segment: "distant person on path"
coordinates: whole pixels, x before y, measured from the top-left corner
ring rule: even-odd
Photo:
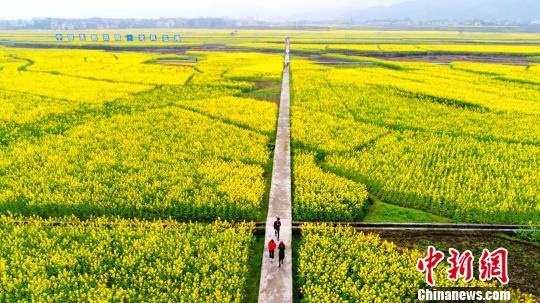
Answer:
[[[279,217],[278,216],[275,222],[274,221],[274,226],[275,234],[277,238],[278,242],[279,240],[280,232],[281,222]]]
[[[279,252],[279,268],[282,265],[285,257],[285,245],[283,241],[281,241],[278,248]]]
[[[269,256],[272,259],[274,259],[274,252],[277,246],[276,242],[272,239],[271,239],[268,244]]]

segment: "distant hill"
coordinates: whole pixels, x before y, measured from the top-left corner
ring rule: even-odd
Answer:
[[[349,20],[360,22],[369,20],[408,19],[419,22],[438,20],[447,20],[466,21],[478,19],[485,20],[505,20],[517,22],[523,22],[540,21],[540,0],[412,0],[388,6],[379,6],[363,9],[353,9],[338,15],[338,19]]]

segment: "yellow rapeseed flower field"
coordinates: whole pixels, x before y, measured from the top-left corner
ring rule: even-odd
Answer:
[[[192,223],[180,223],[170,220],[147,222],[138,220],[95,218],[83,222],[71,216],[54,220],[34,217],[0,216],[0,301],[5,302],[207,302],[244,302],[248,275],[249,250],[254,240],[252,233],[253,224],[232,224],[218,221],[210,224]]]
[[[0,115],[0,189],[0,210],[29,215],[76,215],[85,217],[102,214],[152,218],[169,217],[186,220],[212,220],[218,217],[239,220],[254,220],[260,216],[271,157],[271,146],[274,137],[277,108],[275,103],[248,98],[244,94],[257,90],[260,82],[276,83],[280,79],[281,57],[252,53],[214,53],[194,52],[179,56],[125,52],[117,53],[89,50],[48,50],[0,48],[0,104],[4,109]]]
[[[343,185],[351,181],[367,185],[369,191],[384,201],[403,206],[420,209],[448,217],[456,221],[515,223],[540,222],[540,197],[536,189],[540,187],[540,114],[537,66],[525,67],[502,66],[494,64],[456,63],[448,66],[413,62],[394,62],[364,57],[333,55],[331,59],[354,63],[337,67],[300,60],[292,62],[294,101],[292,109],[292,142],[299,150],[294,153],[302,159],[305,151],[313,154],[314,164],[326,174],[335,174],[343,179],[338,186],[334,183],[319,187],[316,191],[306,189],[320,179],[317,176],[307,183],[301,164],[295,165],[295,192],[309,191],[321,196],[348,188],[348,195],[359,195],[361,190]],[[336,198],[335,211],[326,217],[341,220],[345,214],[340,208],[342,204]],[[297,196],[295,216],[302,218],[307,211],[301,207],[303,196]]]

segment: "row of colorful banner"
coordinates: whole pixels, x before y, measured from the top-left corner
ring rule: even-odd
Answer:
[[[112,41],[116,41],[116,42],[124,40],[130,42],[135,41],[135,37],[140,42],[147,41],[147,35],[143,34],[134,35],[132,34],[126,34],[124,37],[120,34],[116,34],[112,35],[108,34],[102,34],[102,41],[107,42]],[[181,35],[177,34],[172,35],[166,34],[162,34],[161,37],[155,34],[148,35],[149,41],[155,42],[160,40],[164,42],[174,41],[175,42],[181,42]],[[89,34],[91,35],[83,34],[77,34],[79,41],[87,41],[88,36],[90,37],[90,41],[96,42],[99,41],[99,34]],[[66,34],[68,35],[60,34],[56,34],[56,41],[62,41],[66,40],[69,41],[73,41],[77,38],[75,34]]]

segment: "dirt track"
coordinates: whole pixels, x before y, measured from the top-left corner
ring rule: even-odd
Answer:
[[[455,61],[462,61],[473,62],[490,63],[514,65],[523,65],[525,66],[529,64],[527,56],[509,55],[485,54],[472,55],[472,54],[463,55],[451,54],[435,54],[433,55],[422,55],[400,56],[377,56],[379,55],[369,56],[375,58],[393,61],[406,61],[425,62],[443,64],[448,64]]]
[[[227,52],[253,52],[277,54],[282,54],[281,50],[256,49],[240,48],[230,48],[220,44],[210,44],[187,46],[154,47],[150,46],[126,46],[104,45],[80,45],[62,44],[42,43],[10,42],[0,41],[0,46],[3,46],[17,48],[30,48],[53,49],[76,49],[99,50],[118,52],[128,51],[135,52],[149,52],[165,54],[179,54],[184,53],[187,51],[204,51]]]
[[[431,53],[427,52],[413,53],[395,53],[389,52],[383,53],[339,51],[333,51],[330,53],[335,53],[351,55],[356,55],[392,61],[405,61],[426,62],[440,64],[448,64],[455,61],[460,61],[517,65],[529,65],[528,57],[521,55],[495,54],[471,53]],[[183,53],[187,51],[207,51],[230,52],[253,52],[270,53],[274,54],[283,52],[281,50],[255,49],[230,48],[223,44],[209,44],[189,46],[156,47],[146,46],[125,46],[103,45],[78,45],[62,44],[40,43],[14,42],[0,42],[1,45],[9,47],[28,48],[75,49],[86,49],[95,50],[118,51],[150,52],[166,54]],[[309,56],[315,58],[320,57],[320,54]],[[333,62],[329,59],[323,59],[326,61]],[[306,55],[306,53],[300,53],[300,55]],[[350,64],[350,62],[345,63]]]

